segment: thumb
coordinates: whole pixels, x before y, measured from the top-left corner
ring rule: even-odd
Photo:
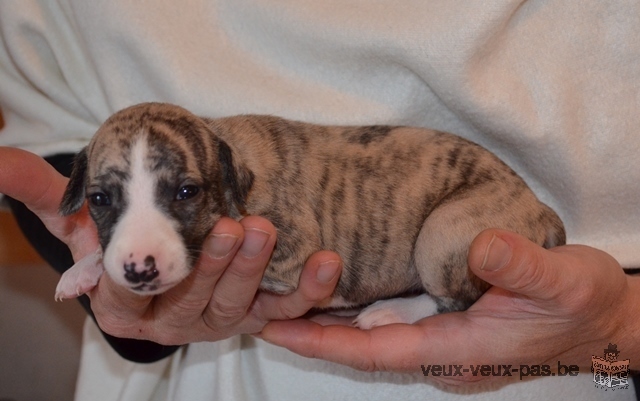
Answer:
[[[566,268],[566,264],[562,262],[562,256],[543,248],[520,235],[509,231],[494,229],[490,229],[482,232],[475,238],[470,247],[468,261],[471,271],[480,278],[497,287],[532,298],[542,300],[549,300],[556,299],[558,295],[567,290],[562,283],[572,283],[574,270]]]

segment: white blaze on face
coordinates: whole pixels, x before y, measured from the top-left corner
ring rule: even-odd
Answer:
[[[156,179],[150,171],[146,162],[147,148],[146,137],[140,137],[131,148],[130,180],[123,185],[127,205],[115,227],[110,241],[104,253],[104,263],[105,269],[114,281],[141,294],[159,293],[174,285],[188,275],[187,254],[181,238],[176,229],[175,223],[156,206]]]

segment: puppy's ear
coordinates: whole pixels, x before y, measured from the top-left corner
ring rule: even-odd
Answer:
[[[88,160],[87,153],[87,148],[84,148],[76,155],[69,182],[67,186],[59,209],[59,213],[64,216],[67,216],[75,213],[80,210],[84,203],[85,199],[86,176]]]
[[[230,189],[233,202],[239,210],[244,210],[248,194],[253,184],[254,178],[253,172],[246,167],[238,157],[235,157],[234,153],[227,143],[219,139],[219,158],[222,168],[222,178],[225,185]]]

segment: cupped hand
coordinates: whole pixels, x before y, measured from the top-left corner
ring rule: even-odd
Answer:
[[[298,289],[291,294],[283,296],[258,291],[258,287],[276,241],[276,230],[266,219],[250,216],[239,222],[226,218],[221,219],[212,230],[203,248],[201,256],[190,276],[177,286],[158,296],[139,296],[117,285],[106,275],[102,276],[96,288],[90,292],[91,306],[99,325],[105,332],[118,337],[144,339],[167,345],[174,345],[200,341],[214,341],[242,333],[257,333],[270,320],[295,318],[303,315],[311,308],[331,295],[340,275],[341,261],[335,253],[323,251],[312,255],[307,262],[301,276]],[[85,207],[72,216],[64,217],[59,215],[58,208],[68,181],[39,156],[18,149],[0,147],[0,192],[21,201],[41,219],[49,230],[69,247],[76,262],[94,252],[99,246],[96,228]]]
[[[94,313],[102,329],[115,336],[151,340],[168,346],[194,342],[220,340],[236,334],[259,332],[268,321],[298,318],[331,295],[338,280],[341,266],[340,258],[332,252],[322,251],[311,256],[305,265],[298,289],[289,295],[277,295],[258,291],[258,287],[270,258],[276,241],[276,231],[269,221],[255,216],[249,216],[238,222],[228,218],[221,219],[213,229],[203,248],[201,256],[192,273],[177,286],[160,295],[142,297],[116,284],[105,275],[90,295]]]
[[[590,372],[591,355],[602,356],[602,350],[612,342],[625,352],[624,359],[631,357],[632,370],[640,361],[640,321],[637,317],[640,310],[640,278],[625,275],[617,261],[604,252],[585,246],[569,245],[546,250],[518,235],[507,231],[491,229],[483,232],[472,243],[468,259],[470,270],[494,286],[467,311],[430,316],[412,325],[397,324],[362,330],[342,325],[328,317],[315,321],[304,319],[267,323],[260,336],[268,342],[285,347],[303,356],[333,361],[366,371],[424,372],[423,367],[442,365],[448,370],[450,366],[461,365],[470,371],[453,377],[431,377],[437,381],[456,384],[495,378],[472,373],[475,366],[481,365],[522,367],[547,365],[556,370],[558,365],[579,367],[580,372]]]

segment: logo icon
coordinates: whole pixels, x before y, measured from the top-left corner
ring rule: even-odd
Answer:
[[[604,357],[602,358],[596,356],[592,356],[592,365],[593,379],[595,383],[605,389],[611,388],[613,390],[624,386],[628,388],[628,381],[630,360],[617,361],[620,351],[617,350],[617,345],[609,343],[608,348],[604,350]]]

